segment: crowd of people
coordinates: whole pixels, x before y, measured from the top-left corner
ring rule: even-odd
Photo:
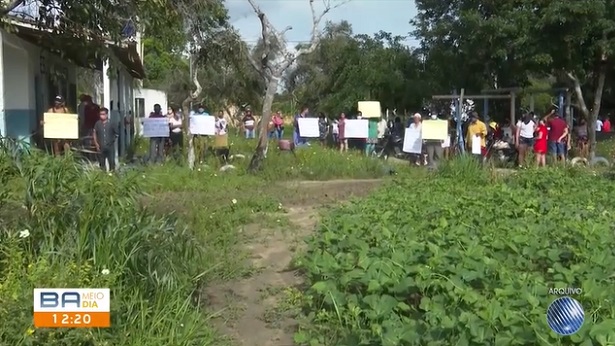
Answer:
[[[488,125],[481,120],[477,112],[471,112],[469,122],[463,126],[466,149],[483,159],[489,155],[490,145],[495,141],[502,141],[512,144],[517,154],[517,163],[521,166],[526,163],[527,153],[534,151],[536,166],[545,166],[547,162],[547,155],[551,154],[555,162],[564,162],[571,147],[571,140],[574,136],[579,157],[588,157],[588,124],[583,118],[575,119],[573,129],[554,108],[540,119],[532,112],[525,113],[513,126],[508,120],[501,123],[492,122]],[[111,170],[115,170],[115,147],[119,132],[118,124],[112,124],[109,120],[109,110],[96,105],[88,95],[82,95],[78,111],[80,122],[80,136],[91,136],[102,169],[106,169],[107,160]],[[184,117],[180,110],[173,107],[168,108],[165,114],[157,103],[148,118],[167,118],[169,126],[169,136],[150,138],[148,161],[152,163],[162,163],[170,153],[179,159],[184,140]],[[395,117],[394,121],[388,122],[382,118],[368,118],[368,138],[352,141],[368,155],[373,154],[378,143],[387,135],[402,139],[407,128],[419,129],[424,121],[421,113],[415,113],[405,125],[400,117]],[[349,140],[346,136],[346,122],[349,118],[344,112],[335,117],[328,117],[322,112],[318,114],[319,143],[324,146],[333,146],[343,153],[349,149]],[[283,140],[285,121],[284,117],[280,111],[275,112],[270,119],[267,129],[269,138],[291,143],[293,147],[310,146],[307,138],[301,137],[298,124],[300,118],[309,117],[309,107],[303,107],[293,118],[294,131],[290,141]],[[423,141],[423,154],[411,155],[411,160],[418,165],[430,163],[450,155],[449,148],[455,145],[455,124],[452,120],[449,128],[451,137],[446,141]],[[241,116],[241,130],[246,139],[256,139],[259,124],[249,107]],[[207,135],[193,135],[196,159],[201,161],[204,159]],[[215,136],[228,134],[228,123],[222,110],[216,115],[215,126]],[[596,132],[611,132],[610,114],[599,118],[595,125]],[[69,113],[62,97],[58,95],[48,113]],[[52,140],[52,152],[56,154],[66,150],[66,141]],[[211,116],[201,103],[189,116]],[[473,137],[480,137],[480,154],[472,150]],[[358,112],[351,118],[362,119],[362,113]],[[436,115],[430,115],[429,120],[439,119]]]
[[[479,136],[483,138],[482,155],[487,156],[488,150],[485,138],[492,132],[494,140],[506,141],[514,146],[518,155],[517,162],[520,167],[526,163],[527,154],[532,151],[535,156],[535,164],[540,167],[546,166],[547,158],[549,154],[553,157],[553,162],[565,162],[569,151],[572,147],[571,143],[574,139],[578,156],[587,158],[589,149],[588,136],[589,127],[586,120],[582,118],[574,119],[572,129],[555,107],[542,117],[538,117],[534,112],[526,112],[516,124],[512,125],[507,121],[501,125],[494,122],[488,127],[479,119],[475,111],[471,116],[471,124],[468,128],[466,143],[471,143],[471,136]],[[596,132],[611,133],[610,114],[598,119],[595,126]]]

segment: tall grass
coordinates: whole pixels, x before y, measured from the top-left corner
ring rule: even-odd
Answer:
[[[86,173],[71,157],[55,158],[37,153],[21,156],[18,162],[13,154],[3,151],[0,155],[0,166],[4,182],[0,188],[0,205],[5,205],[0,226],[0,345],[78,345],[82,344],[135,345],[204,345],[217,343],[198,304],[190,300],[208,268],[203,266],[203,247],[191,232],[180,226],[173,216],[157,216],[143,208],[138,201],[142,187],[140,175],[128,173],[123,177],[110,176],[101,172]],[[67,330],[60,332],[53,330],[32,330],[32,290],[36,287],[110,287],[112,294],[112,328],[103,330]],[[23,184],[22,188],[12,190],[10,182]]]
[[[297,179],[314,180],[324,180],[350,178],[378,178],[388,173],[382,161],[365,156],[361,151],[351,151],[343,154],[334,148],[321,146],[316,140],[312,141],[311,146],[296,149],[296,156],[289,152],[280,152],[277,146],[277,140],[271,139],[263,170],[258,175],[256,179],[272,181]],[[247,169],[258,139],[246,139],[232,132],[229,136],[230,153],[234,158],[230,163],[237,168],[231,175],[248,176]],[[224,165],[211,152],[207,151],[204,162],[196,162],[197,170],[213,172]],[[140,139],[134,142],[139,143],[137,150],[140,156],[146,157],[149,143],[146,139]],[[168,166],[176,166],[175,161],[168,159]],[[185,166],[187,154],[185,149],[183,164]],[[212,145],[213,139],[206,140],[208,146]],[[254,175],[249,175],[250,179],[254,179]],[[239,153],[244,158],[238,158]]]

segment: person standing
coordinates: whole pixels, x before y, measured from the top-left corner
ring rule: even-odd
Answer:
[[[589,154],[588,131],[588,124],[584,118],[580,118],[575,129],[577,148],[579,151],[578,155],[584,158],[588,158]]]
[[[309,145],[309,144],[306,139],[300,136],[299,123],[299,119],[302,118],[306,118],[309,111],[308,107],[304,106],[299,114],[295,115],[294,120],[294,127],[293,140],[296,148],[297,147],[305,145]]]
[[[256,121],[250,109],[247,109],[243,118],[242,121],[246,139],[254,139],[255,137],[255,129]]]
[[[536,129],[537,136],[534,145],[534,151],[536,155],[536,163],[538,167],[542,167],[546,166],[547,141],[548,135],[548,130],[545,121],[541,120],[538,125]]]
[[[112,123],[109,119],[108,109],[104,107],[100,109],[99,115],[99,119],[95,125],[92,133],[94,144],[99,155],[98,156],[99,165],[102,170],[106,170],[106,164],[108,160],[109,171],[115,171],[115,145],[116,141],[119,136],[119,129],[117,125]]]
[[[472,153],[472,148],[473,138],[477,137],[480,138],[480,154],[472,154],[481,159],[486,156],[487,152],[486,145],[486,137],[488,133],[487,127],[485,123],[478,119],[478,113],[475,111],[473,111],[470,116],[470,123],[467,128],[466,143],[469,152]]]
[[[100,107],[94,103],[91,96],[83,94],[80,98],[80,103],[78,107],[78,113],[80,121],[80,137],[91,136],[94,126],[99,120]]]
[[[530,112],[531,113],[524,114],[523,118],[517,122],[516,127],[515,144],[518,150],[519,154],[518,163],[520,167],[525,163],[525,159],[528,148],[532,148],[534,143],[534,135],[536,127],[536,123],[532,120],[534,115]]]
[[[52,155],[57,156],[63,153],[66,154],[70,151],[70,145],[68,140],[58,139],[51,139]],[[68,109],[65,105],[64,98],[59,95],[54,98],[54,102],[52,107],[48,109],[46,113],[51,113],[66,114],[70,113]],[[44,120],[41,120],[41,125],[44,125]]]
[[[279,111],[274,114],[272,119],[274,127],[274,132],[275,136],[278,140],[282,139],[284,131],[284,120],[280,111]]]
[[[149,161],[153,163],[162,163],[164,160],[164,153],[165,137],[151,137],[150,140],[149,157]],[[148,118],[166,118],[166,116],[162,113],[160,104],[155,104],[153,112],[151,112]]]
[[[429,166],[435,166],[437,160],[441,160],[443,157],[443,153],[444,149],[443,147],[444,141],[440,140],[425,140],[425,145],[427,156],[427,161]],[[429,121],[438,121],[437,115],[432,114]]]
[[[598,132],[602,132],[603,124],[602,120],[599,118],[597,118],[596,123],[596,127],[595,131]]]
[[[412,118],[410,123],[408,127],[408,129],[417,131],[420,133],[422,129],[422,117],[420,113],[415,113]],[[414,162],[416,166],[421,166],[422,162],[422,153],[415,153],[417,154],[413,154],[414,158]]]
[[[337,119],[333,119],[331,126],[332,136],[333,144],[336,149],[339,145],[339,120]]]
[[[345,113],[341,113],[340,116],[339,123],[338,121],[339,134],[340,152],[346,152],[348,149],[348,141],[346,137],[345,138],[346,121],[346,117]]]
[[[181,157],[181,150],[183,147],[183,133],[182,129],[183,123],[181,116],[170,106],[168,110],[169,120],[170,138],[171,150],[175,159],[179,161]]]
[[[602,131],[606,133],[610,133],[611,132],[611,128],[610,117],[607,113],[607,116],[605,116],[603,122]]]
[[[320,112],[319,115],[318,119],[319,135],[319,139],[321,146],[325,146],[326,144],[327,137],[329,132],[329,125],[326,116],[323,112]]]
[[[194,134],[193,136],[192,134],[194,153],[195,151],[195,160],[200,163],[202,163],[205,157],[206,150],[207,144],[207,135]],[[204,104],[198,104],[196,111],[190,111],[190,117],[201,116],[211,116],[206,110]]]
[[[379,121],[378,118],[368,118],[368,138],[366,139],[365,152],[366,156],[372,155],[375,151],[378,140],[378,125]]]
[[[547,142],[548,148],[548,152],[552,155],[555,162],[560,161],[565,163],[567,142],[564,140],[567,138],[569,130],[566,122],[554,108],[543,119],[548,129]]]
[[[219,111],[215,123],[215,134],[218,135],[226,135],[228,131],[228,125],[226,120],[224,117],[224,113],[223,111]]]

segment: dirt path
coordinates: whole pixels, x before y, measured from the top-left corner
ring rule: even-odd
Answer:
[[[288,302],[292,297],[295,288],[302,283],[302,278],[293,270],[289,269],[292,261],[304,238],[314,230],[318,222],[319,208],[331,202],[339,202],[355,196],[364,196],[381,183],[377,180],[340,180],[325,182],[300,182],[285,185],[289,192],[282,198],[286,213],[279,215],[280,219],[284,219],[283,226],[276,229],[267,229],[258,224],[247,225],[241,230],[246,237],[246,248],[251,255],[250,264],[254,269],[250,277],[209,287],[206,291],[209,308],[216,313],[215,323],[221,332],[228,336],[232,344],[240,346],[282,346],[293,345],[293,335],[297,325]]]

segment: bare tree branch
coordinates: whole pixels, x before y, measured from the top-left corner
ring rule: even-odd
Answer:
[[[287,26],[285,29],[280,32],[281,37],[282,36],[286,34],[287,32],[292,30],[294,28],[291,26]]]
[[[319,26],[324,16],[332,10],[337,8],[349,2],[351,0],[344,0],[340,2],[334,6],[331,6],[331,0],[322,0],[325,7],[323,11],[317,16],[316,11],[314,5],[314,0],[309,0],[312,17],[312,27],[310,45],[305,49],[300,50],[299,55],[308,54],[314,51],[317,47],[320,40],[320,30]]]
[[[320,24],[325,15],[331,11],[349,2],[351,0],[344,0],[333,6],[331,6],[331,0],[322,0],[325,7],[321,13],[317,15],[314,4],[314,0],[309,0],[310,8],[312,16],[312,25],[311,38],[309,46],[300,48],[297,54],[290,53],[286,54],[285,59],[281,62],[280,70],[284,71],[290,67],[296,60],[296,59],[302,55],[311,53],[317,48],[320,41],[321,32],[320,31]]]
[[[193,73],[192,80],[194,84],[196,87],[195,91],[191,95],[193,99],[197,99],[200,95],[202,91],[202,87],[198,79],[198,72],[199,70],[197,65],[196,67],[196,63],[193,63]]]

